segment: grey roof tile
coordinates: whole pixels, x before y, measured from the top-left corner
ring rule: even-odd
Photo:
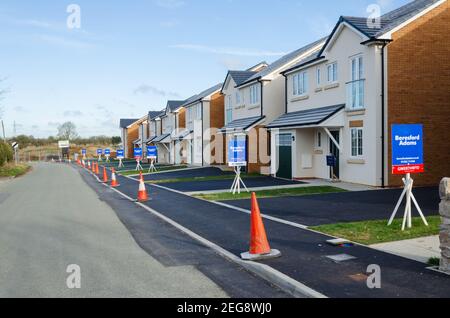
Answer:
[[[189,106],[200,101],[206,97],[212,94],[216,91],[220,90],[223,84],[224,83],[221,83],[211,87],[204,91],[198,94],[193,96],[186,101],[182,106],[185,107]]]
[[[137,121],[140,119],[120,119],[120,128],[125,128]]]
[[[321,123],[335,114],[341,110],[345,108],[345,104],[336,105],[312,109],[301,111],[288,113],[283,115],[274,121],[267,125],[267,128],[274,128],[291,127],[311,125],[317,125]]]
[[[250,77],[246,80],[240,83],[241,84],[235,83],[239,86],[243,85],[264,77],[268,75],[274,71],[282,67],[286,64],[297,58],[301,55],[305,53],[326,40],[326,37],[311,43],[284,56],[272,63],[266,68]]]
[[[238,131],[246,130],[250,128],[265,118],[265,116],[257,116],[255,117],[251,117],[239,119],[233,121],[229,123],[219,131],[223,132],[222,133]]]

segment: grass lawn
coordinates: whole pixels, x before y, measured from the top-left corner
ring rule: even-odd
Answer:
[[[296,196],[318,194],[329,193],[342,192],[346,192],[346,190],[334,187],[328,186],[312,186],[308,187],[288,188],[283,189],[263,190],[255,192],[258,198],[265,198],[285,196]],[[241,199],[251,199],[251,193],[243,192],[234,195],[228,192],[220,192],[222,193],[206,194],[201,194],[195,195],[195,197],[212,201],[236,200]]]
[[[387,224],[387,220],[368,221],[360,222],[335,224],[310,227],[312,229],[327,234],[367,245],[388,242],[404,240],[435,235],[439,234],[439,229],[441,221],[439,216],[426,217],[430,227],[426,227],[420,217],[413,218],[413,225],[412,229],[406,229],[403,233],[401,230],[403,219],[395,219],[392,225],[388,227]]]
[[[235,175],[221,175],[217,176],[213,176],[195,177],[179,178],[160,180],[155,180],[147,181],[146,183],[158,184],[159,183],[167,183],[188,182],[200,182],[204,181],[225,180],[233,180],[235,177]],[[242,178],[257,177],[263,177],[262,175],[258,174],[241,174]]]
[[[6,164],[0,167],[0,177],[17,177],[22,175],[28,172],[31,168],[30,166],[25,164],[20,164],[16,165],[9,163],[11,164]]]
[[[173,170],[184,169],[188,167],[186,166],[167,166],[165,167],[157,167],[159,173],[160,172],[169,171]],[[139,171],[133,170],[128,170],[124,171],[119,171],[118,173],[124,176],[137,175],[139,174]],[[146,174],[147,174],[148,170],[149,169],[144,169],[142,172]]]

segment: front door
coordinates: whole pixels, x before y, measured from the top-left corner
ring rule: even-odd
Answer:
[[[277,135],[277,147],[278,161],[277,159],[278,166],[278,170],[276,174],[277,177],[287,179],[292,179],[292,133],[281,134]]]
[[[329,140],[330,146],[330,154],[334,155],[336,158],[336,165],[334,168],[334,172],[335,176],[339,179],[340,178],[339,171],[339,158],[340,152],[338,148],[331,139]],[[340,135],[339,131],[331,131],[331,134],[333,137],[337,142],[338,143],[340,143]],[[330,178],[332,178],[331,171],[330,172]]]

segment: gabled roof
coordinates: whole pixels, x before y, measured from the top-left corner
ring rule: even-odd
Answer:
[[[296,59],[310,50],[317,46],[322,42],[325,42],[326,37],[321,39],[300,48],[284,56],[272,63],[266,68],[248,78],[244,81],[239,84],[236,82],[237,86],[241,86],[257,80],[262,78],[281,68],[284,65],[289,63]]]
[[[138,119],[120,119],[120,128],[126,128],[132,124],[140,120]]]
[[[149,115],[148,113],[149,120],[156,118],[161,114],[161,111],[149,111]]]
[[[337,113],[345,108],[345,104],[336,105],[312,109],[301,111],[288,113],[283,115],[274,121],[267,125],[267,128],[279,128],[296,127],[303,126],[318,125],[322,123]]]
[[[187,107],[198,102],[199,102],[204,99],[220,90],[222,87],[223,83],[220,83],[216,85],[212,87],[211,87],[206,90],[202,92],[197,95],[195,95],[187,100],[182,106],[183,107]]]
[[[169,100],[167,103],[167,108],[165,108],[170,110],[170,112],[173,112],[180,108],[186,101],[186,100],[181,101],[179,100]]]
[[[442,0],[415,0],[399,8],[385,14],[380,17],[380,25],[375,27],[368,25],[368,17],[361,17],[341,16],[326,43],[319,54],[321,55],[330,42],[342,23],[347,23],[369,39],[370,40],[374,40],[378,39],[388,32],[391,31],[405,22]]]

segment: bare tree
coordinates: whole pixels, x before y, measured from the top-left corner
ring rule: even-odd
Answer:
[[[64,123],[58,127],[58,133],[57,137],[60,139],[69,140],[77,139],[78,135],[76,131],[76,125],[72,122],[69,121]]]

